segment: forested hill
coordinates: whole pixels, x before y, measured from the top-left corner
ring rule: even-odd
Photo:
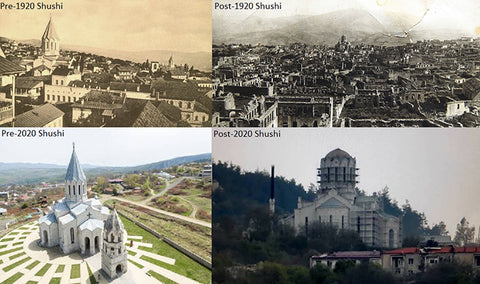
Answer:
[[[214,220],[222,216],[227,215],[235,219],[242,218],[251,208],[263,205],[268,207],[270,194],[270,178],[269,173],[259,172],[244,172],[243,174],[238,166],[230,166],[224,163],[218,163],[213,165],[213,177],[219,184],[219,188],[214,190],[212,200],[215,211],[213,216]],[[288,180],[283,177],[275,177],[275,192],[276,212],[280,213],[292,213],[296,207],[299,195],[304,199],[309,200],[313,200],[315,194],[305,192],[304,188],[293,180]]]

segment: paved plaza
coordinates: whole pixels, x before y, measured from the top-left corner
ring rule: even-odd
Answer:
[[[178,283],[199,283],[193,280],[140,258],[145,256],[169,265],[175,265],[175,259],[155,254],[138,248],[142,246],[152,248],[152,244],[142,242],[142,236],[128,236],[129,240],[133,240],[133,246],[128,245],[126,250],[130,251],[128,258],[128,271],[118,278],[108,282],[103,273],[99,276],[101,268],[101,253],[96,253],[95,255],[83,258],[80,253],[74,253],[64,256],[59,247],[48,248],[38,247],[39,236],[37,222],[32,222],[13,231],[0,239],[0,283],[50,283],[91,283],[89,269],[94,278],[101,283],[162,283],[150,275],[149,271],[153,271],[165,278]]]

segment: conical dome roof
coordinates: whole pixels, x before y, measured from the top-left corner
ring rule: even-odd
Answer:
[[[105,223],[104,228],[104,232],[107,236],[110,233],[114,232],[115,233],[124,231],[124,227],[122,222],[117,213],[116,209],[113,209],[113,210],[112,214],[110,214]]]
[[[75,145],[73,145],[73,150],[69,164],[67,170],[65,178],[66,181],[86,181],[86,177],[81,167],[76,154],[75,151]]]
[[[57,34],[51,18],[50,19],[43,34],[42,39],[50,39],[59,40],[59,38]]]

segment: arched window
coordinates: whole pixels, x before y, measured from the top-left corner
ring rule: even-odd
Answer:
[[[71,185],[68,185],[69,193],[70,196],[71,194]]]
[[[394,233],[393,229],[390,229],[389,232],[389,248],[393,248],[394,246]]]
[[[74,239],[74,228],[70,228],[70,233],[71,243],[73,244],[75,240]]]
[[[113,232],[110,236],[110,241],[113,242],[114,242],[114,237]]]
[[[81,187],[82,186],[78,185],[78,194],[81,195]]]

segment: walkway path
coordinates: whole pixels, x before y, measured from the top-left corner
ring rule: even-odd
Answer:
[[[67,255],[63,255],[58,247],[50,248],[46,248],[38,246],[39,237],[38,232],[38,224],[34,223],[29,223],[11,232],[0,239],[0,283],[2,283],[14,275],[20,272],[21,276],[15,283],[24,283],[31,281],[41,284],[48,284],[54,278],[60,278],[60,283],[90,283],[90,278],[88,270],[89,265],[94,277],[98,280],[98,275],[103,272],[101,269],[101,255],[100,253],[84,258],[78,253],[74,253]],[[194,280],[142,259],[140,258],[143,256],[151,258],[172,266],[176,264],[176,260],[172,258],[159,255],[139,249],[139,246],[152,247],[152,244],[141,242],[142,236],[130,236],[129,238],[134,240],[134,244],[133,248],[127,247],[128,250],[134,252],[135,256],[128,254],[127,258],[143,266],[141,269],[129,261],[127,272],[123,274],[118,278],[107,282],[104,273],[100,278],[100,283],[158,283],[157,279],[147,273],[151,270],[177,283],[198,284]],[[71,273],[74,265],[80,265],[80,276],[71,280]],[[63,264],[63,272],[61,267]]]

